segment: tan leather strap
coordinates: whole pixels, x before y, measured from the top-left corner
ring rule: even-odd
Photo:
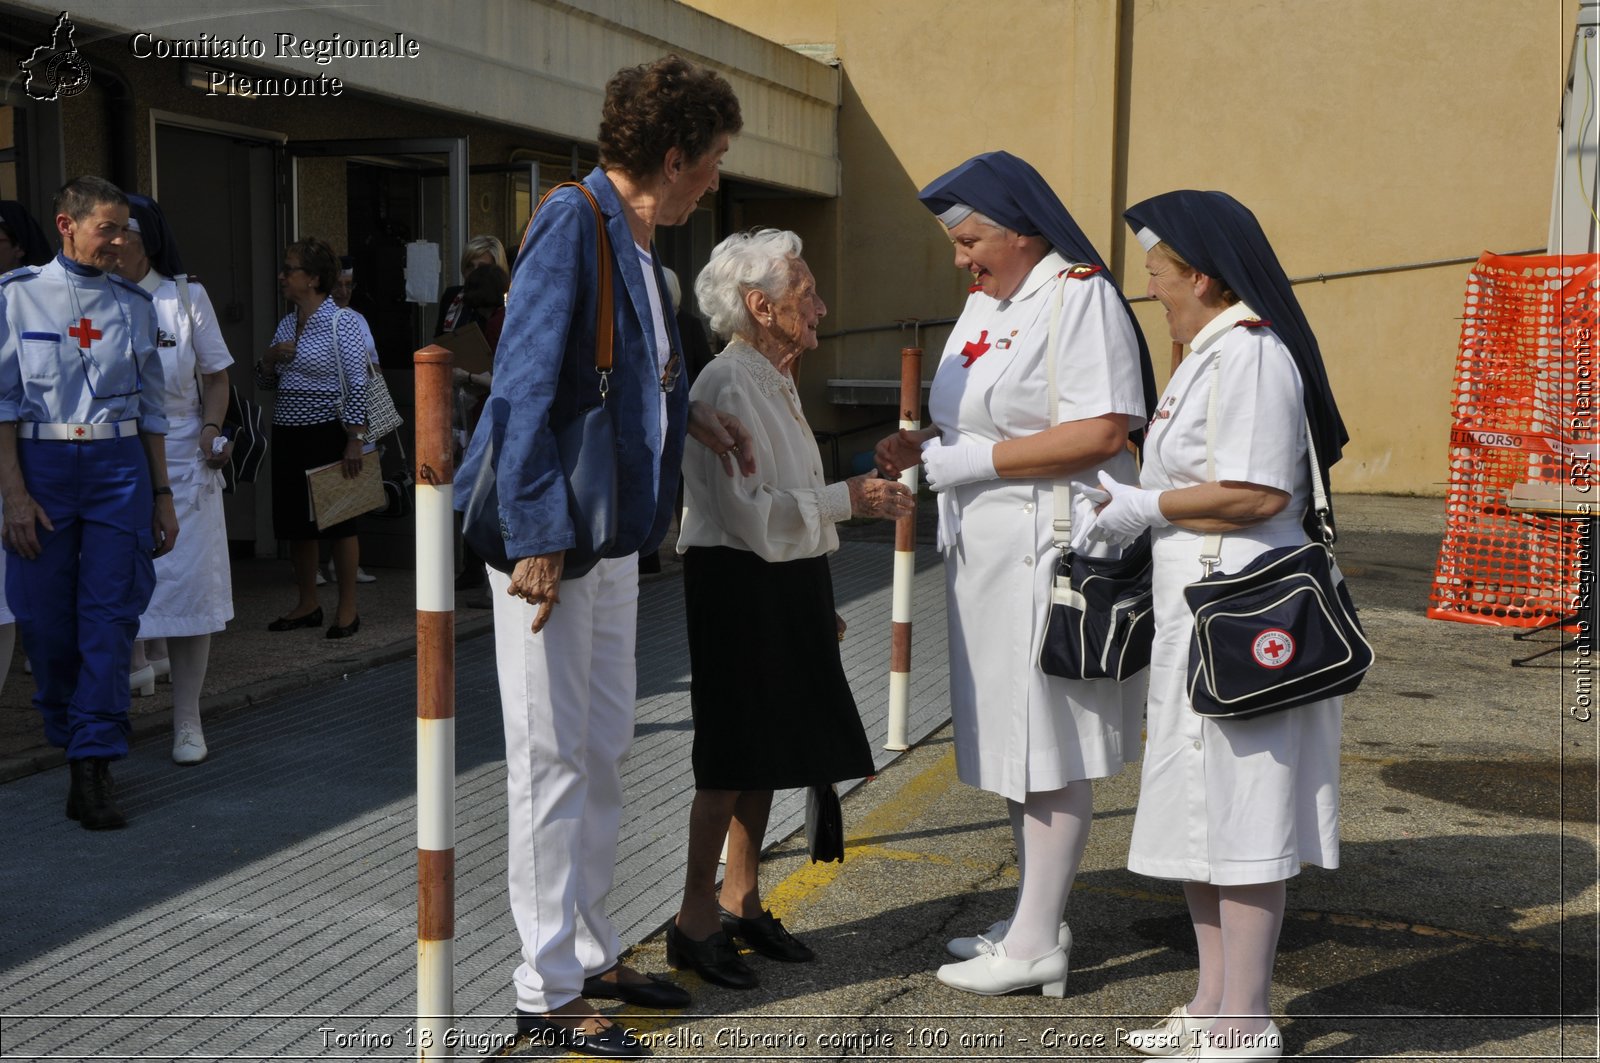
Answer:
[[[522,243],[524,251],[537,213],[556,191],[569,187],[578,189],[589,203],[595,215],[597,236],[598,289],[596,319],[595,369],[603,375],[608,374],[613,367],[614,337],[614,307],[612,257],[604,218],[599,204],[588,188],[580,182],[569,181],[556,185],[541,198],[526,227]]]

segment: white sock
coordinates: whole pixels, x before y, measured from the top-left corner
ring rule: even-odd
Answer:
[[[1025,864],[1019,853],[1019,868],[1024,868],[1017,907],[1004,941],[1007,956],[1014,959],[1033,959],[1055,950],[1059,944],[1059,927],[1065,905],[1086,845],[1092,814],[1092,789],[1088,781],[1079,781],[1057,790],[1028,794],[1022,805],[1022,836],[1026,854]]]
[[[175,734],[186,725],[198,735],[201,729],[199,700],[208,665],[211,634],[196,636],[170,638],[167,649],[171,660],[171,677],[173,700],[173,726]]]

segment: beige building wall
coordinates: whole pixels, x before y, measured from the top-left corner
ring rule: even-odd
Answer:
[[[1122,208],[1150,195],[1177,187],[1222,188],[1255,210],[1292,278],[1313,278],[1296,289],[1320,341],[1353,440],[1333,476],[1337,490],[1440,495],[1446,474],[1449,398],[1468,263],[1424,264],[1543,247],[1547,237],[1557,120],[1576,4],[1573,0],[1180,0],[996,0],[979,8],[957,0],[789,0],[685,0],[692,6],[782,44],[832,47],[843,73],[839,126],[841,190],[836,206],[784,211],[785,223],[799,226],[833,311],[826,328],[849,332],[827,341],[805,370],[804,396],[819,428],[859,423],[872,411],[829,408],[826,377],[898,377],[898,333],[868,330],[904,318],[936,319],[957,314],[966,288],[938,226],[915,201],[916,188],[974,153],[1003,147],[1031,161],[1054,186],[1134,297],[1145,293],[1142,255],[1119,219]],[[1166,379],[1170,346],[1158,305],[1137,304],[1160,380]],[[925,338],[928,375],[947,330],[933,328]],[[868,432],[847,442],[847,451],[871,446]],[[753,201],[744,221],[769,221]]]

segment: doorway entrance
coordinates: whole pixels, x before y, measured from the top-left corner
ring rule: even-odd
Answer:
[[[255,397],[254,356],[270,339],[279,314],[276,280],[277,250],[274,150],[283,137],[269,132],[217,126],[199,128],[175,116],[152,115],[154,134],[153,196],[161,203],[181,249],[184,268],[204,285],[217,313],[222,333],[235,362],[229,376],[243,397]],[[272,553],[275,548],[270,519],[268,483],[264,475],[256,484],[242,483],[224,499],[224,508],[230,549],[237,557]]]
[[[383,443],[382,465],[387,481],[403,481],[414,449],[413,353],[432,339],[433,311],[443,284],[460,283],[457,274],[461,249],[466,241],[468,140],[464,137],[293,142],[285,145],[289,186],[282,245],[304,236],[318,236],[352,261],[356,285],[350,306],[367,318],[387,385],[406,425]],[[363,566],[410,567],[414,562],[414,522],[408,510],[365,517],[358,526]]]

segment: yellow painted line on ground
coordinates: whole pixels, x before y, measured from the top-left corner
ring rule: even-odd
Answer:
[[[882,836],[896,833],[915,823],[929,803],[947,790],[956,780],[953,748],[915,777],[895,795],[864,816],[850,836],[857,838]],[[1485,934],[1396,920],[1386,920],[1342,913],[1300,910],[1286,913],[1287,917],[1304,922],[1324,922],[1339,926],[1495,945],[1537,952],[1545,946],[1524,938]],[[776,915],[785,915],[832,882],[843,869],[842,863],[808,864],[793,873],[768,892],[768,905]],[[854,844],[847,838],[846,858],[922,862],[945,866],[987,867],[982,862],[960,861],[943,856],[878,845]],[[1164,892],[1118,887],[1075,886],[1076,892],[1182,907],[1187,903],[1180,892]],[[1397,759],[1356,756],[1341,759],[1377,764],[1393,763]],[[1015,867],[1008,869],[1013,878]]]
[[[903,831],[921,816],[929,803],[947,790],[956,781],[954,749],[914,777],[895,794],[862,817],[846,840],[846,859],[876,858],[899,860],[931,859],[927,855],[882,846],[853,843],[850,838],[876,837]],[[840,863],[807,863],[767,892],[766,904],[776,917],[785,917],[798,905],[836,879],[844,865]],[[671,1028],[681,1021],[670,1015],[624,1013],[613,1018],[642,1035]],[[675,981],[692,992],[703,984],[693,971],[677,972]]]
[[[932,801],[949,789],[956,779],[954,750],[952,748],[931,765],[908,781],[899,791],[861,818],[846,840],[846,858],[872,848],[852,843],[851,838],[876,837],[904,830],[918,819]],[[787,915],[812,895],[834,881],[845,865],[838,863],[807,863],[767,892],[767,905],[779,917]]]

